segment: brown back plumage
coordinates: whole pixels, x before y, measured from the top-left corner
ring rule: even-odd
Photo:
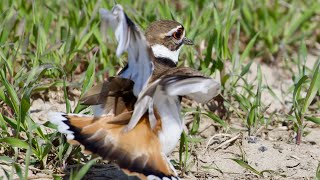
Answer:
[[[107,111],[113,110],[113,114],[117,115],[125,111],[129,111],[133,110],[133,106],[136,101],[136,97],[133,94],[133,88],[134,82],[128,79],[117,77],[109,77],[106,81],[93,87],[86,93],[81,97],[80,101],[82,105],[99,105]]]

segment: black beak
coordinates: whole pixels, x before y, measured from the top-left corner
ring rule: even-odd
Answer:
[[[193,45],[193,41],[185,37],[183,39],[183,44],[188,45]]]

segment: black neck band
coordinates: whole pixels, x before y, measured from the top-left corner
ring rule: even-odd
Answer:
[[[158,58],[155,58],[157,63],[159,63],[166,66],[172,67],[176,67],[177,65],[174,61],[168,58],[160,57],[156,57]]]

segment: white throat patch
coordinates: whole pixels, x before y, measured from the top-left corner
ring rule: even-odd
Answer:
[[[159,44],[154,44],[156,45],[152,45],[151,47],[155,57],[160,58],[166,58],[170,59],[175,63],[177,64],[179,55],[182,45],[175,51],[171,51],[171,50],[164,46]]]

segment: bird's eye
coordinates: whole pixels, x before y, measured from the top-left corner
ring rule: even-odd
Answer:
[[[183,34],[182,29],[178,29],[177,31],[173,33],[173,37],[178,40],[181,38],[182,34]]]

